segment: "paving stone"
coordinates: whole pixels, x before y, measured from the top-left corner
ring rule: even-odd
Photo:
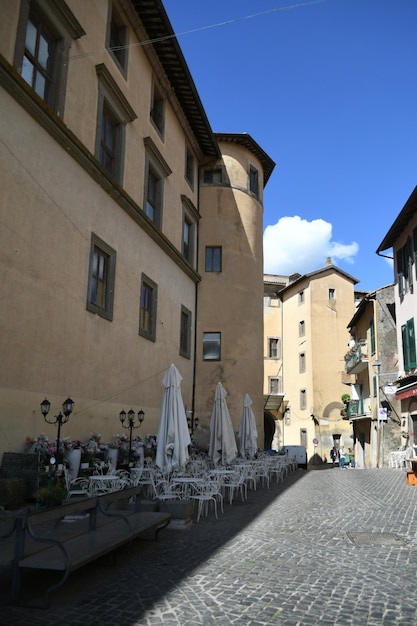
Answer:
[[[7,573],[0,571],[1,611],[2,623],[19,626],[93,626],[97,625],[162,626],[298,626],[322,625],[353,626],[397,626],[417,624],[416,563],[417,535],[416,487],[407,485],[404,471],[385,468],[376,470],[326,471],[299,471],[286,478],[284,483],[248,492],[248,502],[234,500],[217,519],[211,514],[185,530],[163,530],[157,542],[138,541],[120,551],[115,567],[92,564],[72,574],[66,585],[51,597],[51,609],[37,611],[8,605],[10,579]],[[353,542],[347,533],[360,540]]]

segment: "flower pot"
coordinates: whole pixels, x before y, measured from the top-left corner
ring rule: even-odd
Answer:
[[[81,449],[74,449],[70,450],[65,450],[65,457],[68,461],[70,463],[69,472],[71,476],[72,480],[77,478],[80,466],[81,458]]]

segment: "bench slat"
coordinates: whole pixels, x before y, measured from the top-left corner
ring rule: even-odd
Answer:
[[[21,574],[22,569],[62,571],[63,575],[59,581],[47,589],[44,595],[43,606],[47,608],[50,594],[64,584],[70,572],[112,551],[135,538],[147,530],[154,530],[155,538],[160,530],[168,525],[172,515],[166,512],[140,511],[140,501],[138,497],[142,495],[142,487],[138,486],[107,494],[76,500],[68,500],[59,507],[16,516],[12,584],[12,601],[17,602],[20,596]],[[61,521],[66,518],[75,524],[68,526]],[[134,506],[130,501],[131,497],[135,499]]]
[[[154,512],[146,512],[142,513],[134,513],[128,516],[132,531],[123,520],[117,520],[100,527],[93,531],[74,537],[62,542],[69,559],[69,571],[74,570],[96,559],[113,550],[146,531],[168,522],[170,518],[170,514]],[[24,568],[37,569],[66,570],[66,565],[64,557],[59,547],[53,546],[19,560],[19,567]]]

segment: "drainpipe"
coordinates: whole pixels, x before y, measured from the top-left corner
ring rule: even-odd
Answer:
[[[194,342],[193,365],[192,397],[192,404],[191,408],[193,421],[195,417],[195,400],[196,378],[196,369],[197,347],[197,324],[198,290],[199,280],[195,284],[194,325]],[[196,229],[196,248],[195,252],[196,256],[196,271],[199,272],[199,237],[200,221],[198,221]],[[198,214],[200,215],[200,179],[201,169],[199,166],[198,171],[197,203]]]

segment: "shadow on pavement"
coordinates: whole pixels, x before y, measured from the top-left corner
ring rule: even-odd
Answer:
[[[271,483],[270,488],[264,487],[248,491],[248,499],[243,504],[238,496],[231,504],[224,502],[224,514],[219,511],[217,520],[212,512],[197,523],[195,513],[193,524],[188,529],[168,529],[162,530],[157,541],[139,539],[117,551],[115,563],[109,566],[109,560],[99,560],[72,573],[64,586],[50,596],[50,608],[45,610],[35,610],[23,607],[13,607],[13,624],[24,623],[15,620],[19,613],[26,624],[28,613],[32,612],[32,624],[42,624],[42,615],[49,619],[55,615],[61,626],[65,623],[62,618],[66,607],[75,610],[82,607],[88,616],[92,609],[99,607],[101,615],[112,606],[117,607],[130,606],[133,619],[123,616],[123,625],[134,625],[144,612],[150,609],[184,579],[190,576],[199,567],[250,524],[286,490],[307,474],[304,470],[298,470],[284,479],[284,483]],[[23,581],[25,593],[30,589],[30,597],[37,598],[54,579],[54,572],[26,572]],[[2,612],[5,619],[4,609],[10,602],[10,572],[0,569],[0,588]],[[104,623],[99,621],[84,621],[85,624]],[[320,469],[333,469],[324,465]]]

